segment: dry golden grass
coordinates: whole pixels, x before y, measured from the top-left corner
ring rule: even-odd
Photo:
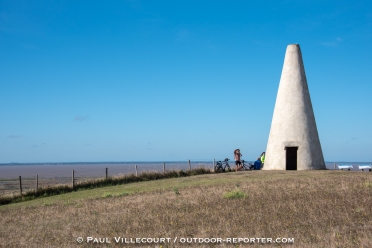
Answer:
[[[114,237],[136,238],[141,237],[172,237],[171,243],[161,245],[165,247],[185,247],[190,245],[172,242],[175,237],[213,238],[243,237],[294,238],[294,244],[241,244],[240,247],[357,247],[372,247],[372,173],[318,171],[292,172],[264,172],[263,171],[208,175],[209,180],[221,181],[221,183],[188,187],[174,187],[170,189],[159,189],[155,188],[150,191],[128,195],[123,191],[121,195],[109,193],[102,194],[100,198],[58,202],[41,206],[4,207],[0,209],[0,246],[9,247],[145,247],[148,245],[114,244]],[[101,244],[93,245],[85,243],[80,244],[76,242],[76,237],[109,237],[112,244]],[[226,193],[231,191],[244,193],[242,197],[226,197]],[[237,182],[221,180],[225,177],[236,178]],[[237,247],[232,244],[220,244],[216,247]],[[240,180],[247,174],[256,180]],[[203,244],[192,243],[192,247],[202,247]],[[160,247],[153,244],[148,247]]]

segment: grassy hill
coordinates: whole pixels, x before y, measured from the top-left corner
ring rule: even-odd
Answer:
[[[75,192],[7,205],[0,206],[0,246],[9,247],[170,247],[182,247],[190,245],[194,247],[263,247],[372,247],[372,173],[333,171],[253,171],[247,172],[212,174],[134,183]],[[171,238],[164,243],[124,243],[136,240],[134,238]],[[248,238],[251,243],[253,238],[266,238],[259,240],[255,239],[255,244],[233,243],[233,238]],[[204,244],[193,238],[205,238],[199,241],[215,241],[214,244]],[[111,243],[92,244],[95,241],[106,241],[106,237]],[[88,244],[87,237],[97,238]],[[84,238],[82,243],[77,242],[78,237]],[[216,244],[218,238],[225,241]]]

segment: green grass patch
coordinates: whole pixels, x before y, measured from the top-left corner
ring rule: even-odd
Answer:
[[[153,181],[156,180],[174,178],[186,177],[198,175],[211,173],[210,169],[204,168],[194,168],[196,169],[185,171],[178,171],[172,170],[164,173],[158,172],[143,172],[137,176],[134,174],[130,174],[118,177],[108,177],[110,178],[92,180],[76,184],[73,189],[70,185],[65,185],[52,187],[40,188],[37,190],[32,190],[27,192],[22,195],[17,195],[0,197],[0,206],[8,204],[15,203],[32,200],[38,198],[48,197],[58,195],[79,191],[119,185],[141,182]]]
[[[125,196],[129,195],[129,193],[125,191],[123,192],[122,192],[116,195],[117,196]]]
[[[114,196],[110,193],[107,192],[103,194],[104,199],[105,198],[108,198]]]
[[[238,199],[247,197],[249,195],[247,195],[243,192],[239,190],[234,190],[229,192],[228,192],[223,195],[223,198],[228,199]]]
[[[301,178],[316,178],[324,176],[332,178],[344,178],[346,179],[355,172],[339,171],[241,171],[243,172],[225,173],[209,173],[185,177],[169,178],[162,180],[140,181],[142,182],[122,184],[113,186],[98,187],[88,190],[73,191],[63,194],[49,196],[47,201],[56,203],[60,202],[62,204],[69,201],[78,204],[78,202],[88,199],[101,199],[104,193],[108,192],[115,196],[117,196],[124,192],[128,193],[128,195],[133,195],[141,193],[172,190],[172,188],[184,189],[196,187],[206,187],[230,184],[237,187],[237,184],[241,185],[248,182],[252,182],[257,183],[265,181],[273,182],[279,180],[294,178],[300,179]],[[0,210],[4,209],[24,207],[35,207],[43,205],[48,194],[46,194],[41,197],[37,197],[33,200],[28,201],[24,201],[21,199],[16,199],[10,204],[0,206]],[[363,176],[367,177],[369,175],[365,173]],[[361,186],[365,187],[363,182]]]
[[[179,195],[180,194],[178,190],[178,187],[174,187],[173,189],[172,187],[173,192],[177,195]]]
[[[372,182],[366,182],[365,185],[367,187],[372,188]]]
[[[43,206],[53,206],[54,204],[55,203],[49,202],[43,202]]]

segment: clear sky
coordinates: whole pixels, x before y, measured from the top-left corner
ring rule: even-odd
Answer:
[[[233,158],[233,149],[240,148],[244,159],[253,160],[266,148],[286,47],[294,42],[300,44],[323,153],[326,161],[372,161],[372,1],[260,1],[192,1],[146,1],[138,0],[118,1],[72,1],[66,0],[36,1],[0,0],[0,163],[17,162],[158,161]]]

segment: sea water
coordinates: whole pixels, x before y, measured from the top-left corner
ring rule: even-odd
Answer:
[[[136,164],[138,173],[155,171],[163,171],[164,163],[166,171],[171,170],[189,170],[189,165],[188,161],[168,161],[164,162],[154,161],[148,162],[103,162],[55,163],[24,163],[0,164],[0,178],[18,178],[19,176],[26,177],[33,177],[37,175],[40,177],[50,178],[59,177],[71,177],[73,169],[76,177],[106,177],[106,167],[108,176],[113,176],[123,174],[135,173],[135,168]],[[213,160],[210,161],[190,161],[191,168],[204,167],[213,169]]]
[[[163,171],[163,166],[165,162],[165,170],[189,170],[189,165],[188,161],[174,161],[158,162],[160,161],[138,162],[133,162],[91,162],[53,163],[22,163],[0,164],[0,178],[18,178],[19,176],[26,177],[33,177],[37,175],[40,177],[48,178],[61,177],[71,177],[73,169],[76,177],[106,177],[106,167],[107,169],[108,176],[113,176],[123,174],[135,173],[135,166],[137,165],[138,174],[145,171]],[[332,170],[334,169],[334,163],[336,163],[336,170],[338,170],[337,165],[351,165],[354,171],[359,171],[358,165],[371,165],[371,162],[326,162],[326,168]],[[213,169],[213,160],[204,160],[202,161],[190,161],[191,168],[202,167]],[[230,161],[230,166],[234,168],[234,161]],[[254,161],[247,161],[250,163],[254,163]]]

